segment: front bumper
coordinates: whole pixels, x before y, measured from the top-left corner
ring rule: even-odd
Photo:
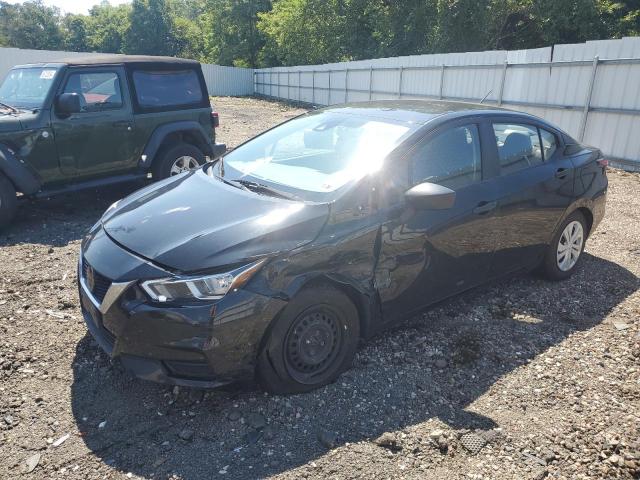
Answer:
[[[256,357],[260,342],[269,323],[285,305],[284,301],[242,289],[231,293],[220,300],[182,305],[157,304],[149,300],[138,285],[140,280],[168,276],[166,272],[120,248],[101,229],[84,247],[81,253],[78,275],[79,291],[83,316],[89,331],[102,349],[113,358],[118,358],[127,369],[140,378],[156,382],[196,387],[210,388],[253,376]],[[88,264],[92,271],[90,283],[86,274]],[[137,279],[132,277],[132,271],[143,277]]]

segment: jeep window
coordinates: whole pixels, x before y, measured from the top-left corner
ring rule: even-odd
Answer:
[[[173,107],[200,104],[203,99],[203,94],[198,73],[194,70],[168,71],[154,71],[138,70],[133,73],[133,80],[136,92],[138,104],[143,108]]]
[[[33,109],[42,108],[48,94],[58,72],[57,67],[26,67],[13,69],[9,72],[4,81],[0,87],[0,102],[19,108]]]
[[[80,97],[82,111],[87,112],[98,111],[121,108],[123,105],[120,83],[117,73],[113,72],[103,72],[84,72],[72,73],[68,78],[64,89],[64,93],[77,93]]]

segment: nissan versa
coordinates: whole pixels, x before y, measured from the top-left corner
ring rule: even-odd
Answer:
[[[308,113],[261,134],[209,165],[153,184],[112,205],[83,241],[79,269],[80,296],[86,324],[100,346],[140,378],[180,385],[210,387],[255,375],[266,389],[276,393],[304,392],[330,382],[351,365],[359,340],[435,302],[489,280],[521,270],[538,270],[554,281],[569,277],[578,268],[586,240],[604,216],[607,185],[606,164],[599,150],[585,147],[557,128],[534,116],[474,104],[414,101],[387,101],[337,106]]]

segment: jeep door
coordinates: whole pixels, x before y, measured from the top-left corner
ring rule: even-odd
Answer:
[[[80,96],[81,111],[70,115],[62,115],[54,110],[52,114],[52,122],[61,169],[66,173],[79,177],[85,177],[109,173],[123,172],[135,167],[139,151],[136,147],[134,132],[134,121],[128,86],[123,66],[105,66],[70,68],[66,72],[57,94],[76,93]]]

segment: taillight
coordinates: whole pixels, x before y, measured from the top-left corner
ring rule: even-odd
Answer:
[[[215,128],[219,127],[219,116],[218,112],[211,112],[211,121],[213,128]]]
[[[600,158],[602,159],[598,159],[597,162],[602,168],[604,168],[608,167],[609,163],[608,159]]]

